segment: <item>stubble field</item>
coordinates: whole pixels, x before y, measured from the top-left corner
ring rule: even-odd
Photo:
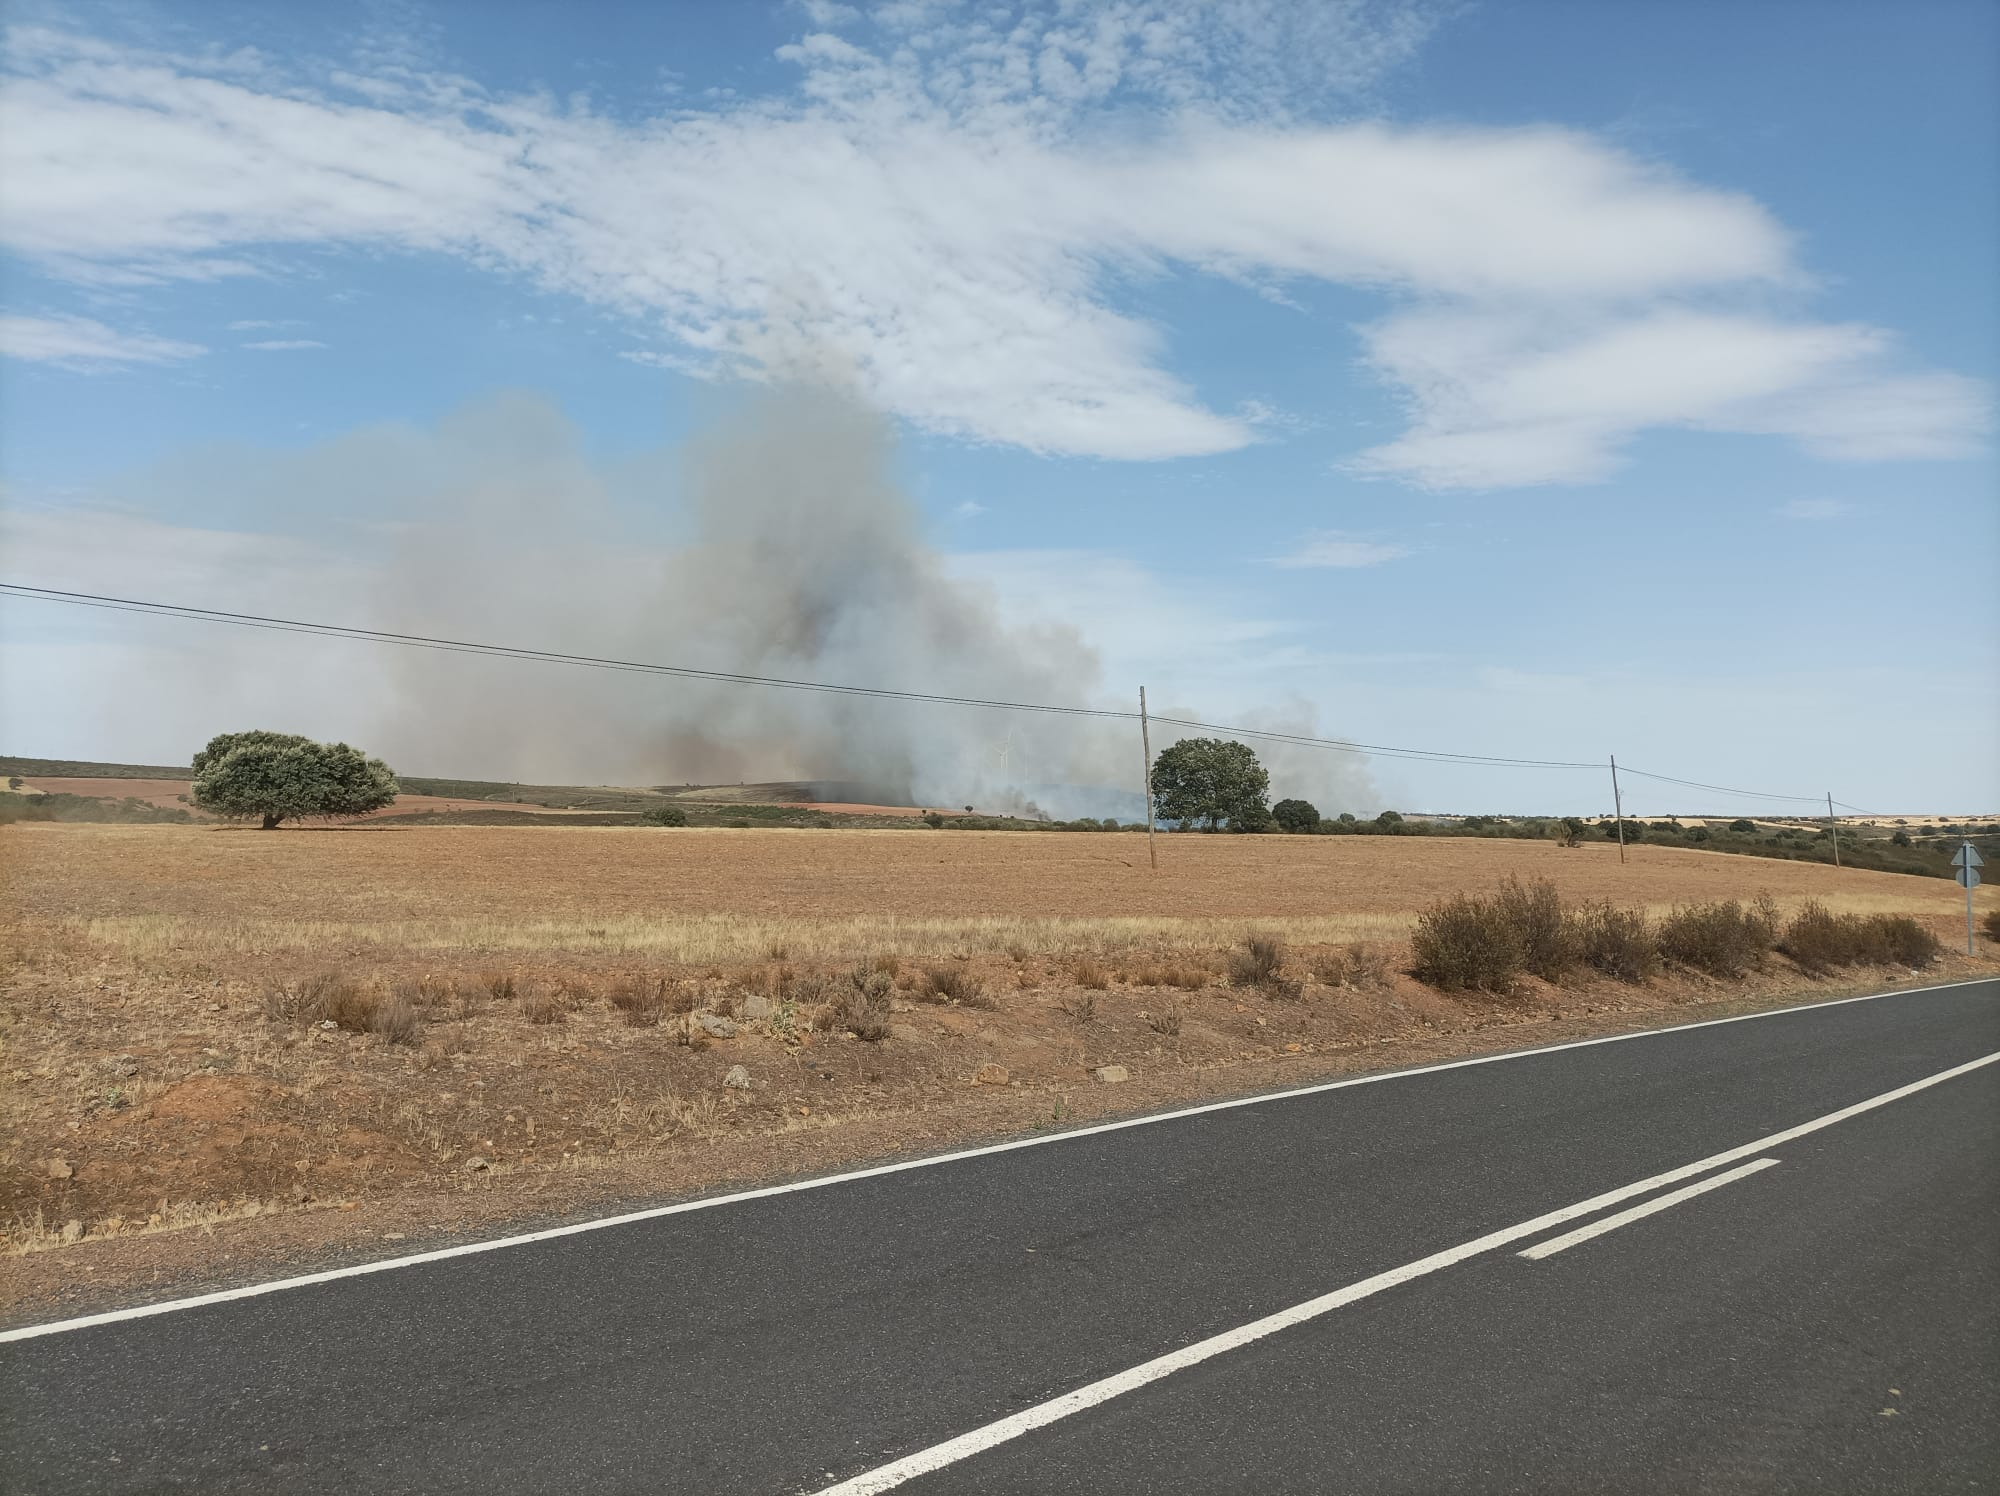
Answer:
[[[0,1217],[13,1252],[3,1274],[18,1302],[76,1291],[81,1274],[197,1270],[220,1230],[243,1252],[321,1252],[331,1243],[434,1238],[476,1225],[827,1167],[896,1151],[1328,1075],[1833,992],[1778,958],[1747,987],[1673,972],[1645,984],[1528,981],[1507,997],[1438,994],[1403,974],[1411,921],[1438,898],[1515,877],[1658,914],[1680,903],[1769,895],[1786,909],[1813,898],[1839,911],[1913,914],[1948,941],[1962,927],[1958,889],[1934,880],[1640,846],[1621,867],[1615,846],[1440,838],[1161,837],[1157,874],[1138,834],[477,827],[261,832],[204,827],[22,824],[0,832],[7,965],[0,1024],[8,1086],[0,1111]],[[1262,983],[1230,968],[1251,933],[1282,941],[1281,969]],[[1932,981],[1992,967],[1990,945],[1932,969]],[[1847,986],[1915,980],[1907,971],[1874,971]]]

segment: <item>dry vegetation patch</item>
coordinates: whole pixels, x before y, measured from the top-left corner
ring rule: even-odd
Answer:
[[[905,832],[698,832],[657,838],[616,830],[445,829],[268,834],[171,827],[19,825],[0,832],[7,965],[0,1026],[9,1083],[0,1099],[0,1220],[17,1250],[314,1211],[334,1233],[386,1202],[421,1200],[433,1218],[531,1203],[553,1181],[695,1188],[729,1171],[797,1172],[828,1160],[1228,1089],[1272,1063],[1348,1068],[1498,1041],[1490,1034],[1566,1015],[1655,1012],[1706,993],[1698,952],[1743,952],[1807,992],[1796,966],[1833,970],[1825,923],[1855,960],[1903,959],[1919,948],[1910,931],[1951,930],[1957,890],[1920,880],[1646,848],[1622,871],[1611,853],[1525,842],[1259,837],[1170,837],[1157,878],[1105,836]],[[1470,967],[1452,984],[1424,932],[1452,935],[1458,889],[1503,912],[1518,949],[1505,982]],[[1095,1075],[1114,1065],[1134,1077],[1115,1100]],[[1679,965],[1652,982],[1655,948]],[[1553,935],[1547,899],[1572,915]]]

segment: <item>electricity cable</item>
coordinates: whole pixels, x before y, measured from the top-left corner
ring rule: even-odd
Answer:
[[[186,619],[260,630],[349,639],[437,651],[816,693],[1107,720],[1137,721],[1141,714],[1127,710],[1016,701],[769,676],[655,662],[636,661],[253,614],[0,581],[0,594],[103,610]],[[1594,771],[1604,766],[1595,762],[1530,759],[1374,744],[1155,715],[1149,719],[1163,725],[1372,756],[1442,764]],[[1767,793],[1692,781],[1621,766],[1621,772],[1680,786],[1759,799],[1816,803],[1824,797]]]

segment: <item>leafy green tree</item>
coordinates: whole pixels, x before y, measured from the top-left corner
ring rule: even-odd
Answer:
[[[688,823],[687,815],[680,806],[656,806],[648,809],[640,814],[640,824],[657,827],[685,827]]]
[[[1268,822],[1268,775],[1251,749],[1241,743],[1209,738],[1185,738],[1166,748],[1156,757],[1151,773],[1151,789],[1158,817],[1214,832],[1225,824],[1252,828]]]
[[[399,789],[388,766],[343,743],[320,744],[301,736],[262,731],[218,735],[194,756],[193,804],[229,819],[261,818],[262,829],[274,829],[287,820],[356,816],[393,804]]]
[[[1271,809],[1271,817],[1283,831],[1295,834],[1317,832],[1320,820],[1319,812],[1311,803],[1301,799],[1289,798],[1277,802]]]

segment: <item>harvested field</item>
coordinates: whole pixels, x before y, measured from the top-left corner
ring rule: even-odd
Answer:
[[[432,827],[387,832],[25,823],[0,831],[7,966],[0,1031],[11,1082],[0,1104],[0,1211],[16,1298],[66,1292],[75,1258],[148,1273],[204,1266],[201,1227],[289,1251],[367,1239],[385,1225],[426,1234],[777,1175],[1140,1107],[1715,1010],[1916,979],[1902,968],[1815,978],[1775,956],[1749,985],[1675,971],[1639,986],[1586,975],[1558,987],[1531,979],[1506,996],[1433,992],[1404,973],[1414,916],[1447,893],[1488,891],[1505,876],[1550,880],[1565,896],[1663,912],[1678,902],[1770,894],[1782,907],[1913,915],[1946,939],[1963,928],[1958,889],[1939,881],[1641,846],[1621,868],[1615,847],[1448,838],[1163,837],[1157,876],[1136,834]],[[1977,962],[1955,955],[1926,975],[1943,980],[1994,967],[1988,944]],[[1282,943],[1256,962],[1243,959],[1252,933]]]

